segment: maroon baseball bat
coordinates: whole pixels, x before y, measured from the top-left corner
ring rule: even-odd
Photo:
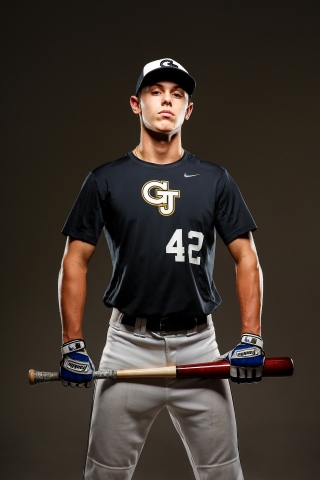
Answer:
[[[216,362],[184,365],[176,367],[177,373],[177,378],[190,377],[202,377],[220,379],[230,378],[230,365],[229,361],[221,360]],[[272,357],[267,359],[266,357],[263,369],[263,377],[279,377],[292,376],[294,368],[292,359],[288,357]]]
[[[195,364],[155,368],[116,370],[96,371],[92,374],[94,379],[100,379],[113,378],[111,379],[124,378],[155,377],[165,377],[180,378],[189,377],[202,378],[225,379],[230,378],[230,362],[223,360],[219,361]],[[263,377],[278,377],[291,376],[293,373],[293,362],[291,358],[287,357],[276,357],[272,358],[266,358],[263,369]],[[31,369],[29,372],[29,383],[32,387],[36,384],[41,383],[61,380],[58,372],[41,372]]]

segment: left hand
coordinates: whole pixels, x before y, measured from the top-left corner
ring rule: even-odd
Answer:
[[[258,335],[248,333],[244,333],[241,338],[241,342],[232,350],[218,358],[220,358],[230,361],[230,373],[231,381],[238,383],[252,383],[261,381],[265,356],[263,349],[263,343],[262,338]]]

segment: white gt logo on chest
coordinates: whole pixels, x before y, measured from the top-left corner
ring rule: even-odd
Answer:
[[[141,190],[142,196],[145,201],[150,204],[158,207],[158,210],[161,215],[168,216],[173,214],[175,210],[175,199],[180,197],[180,190],[169,190],[169,181],[164,181],[152,180],[145,183]],[[154,196],[151,195],[151,190],[154,189]]]

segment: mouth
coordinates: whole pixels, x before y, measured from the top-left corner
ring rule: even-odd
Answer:
[[[169,110],[163,110],[159,112],[159,115],[161,115],[166,118],[169,118],[175,115]]]

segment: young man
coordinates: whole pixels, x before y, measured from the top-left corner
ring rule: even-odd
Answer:
[[[262,296],[262,278],[252,233],[257,228],[235,183],[223,168],[204,161],[182,149],[180,128],[193,112],[191,98],[196,82],[181,65],[171,59],[163,59],[146,64],[139,78],[135,94],[130,100],[132,111],[140,118],[141,132],[139,145],[121,159],[101,166],[89,174],[63,229],[67,242],[60,274],[60,305],[63,330],[62,362],[60,372],[64,384],[74,386],[90,385],[94,367],[86,351],[82,335],[81,324],[86,292],[86,275],[89,262],[103,228],[109,247],[113,265],[112,277],[104,296],[104,303],[113,309],[106,343],[99,366],[100,370],[155,367],[212,361],[219,356],[211,314],[222,302],[212,280],[216,230],[227,246],[236,264],[236,283],[242,319],[242,335],[240,344],[223,357],[231,361],[231,380],[239,382],[260,381],[264,357],[260,332],[260,320]],[[166,406],[187,450],[196,478],[203,480],[243,480],[238,452],[235,419],[228,380],[185,379],[100,380],[96,382],[84,479],[89,480],[130,480],[149,430],[159,411]]]

